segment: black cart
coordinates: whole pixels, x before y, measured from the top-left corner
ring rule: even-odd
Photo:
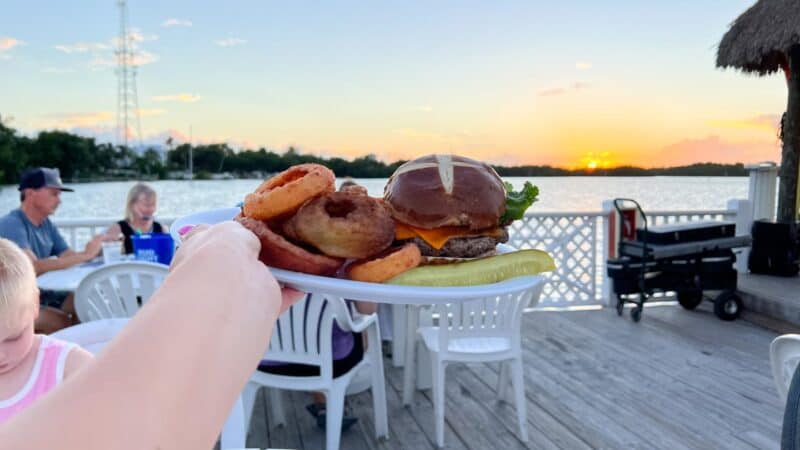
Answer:
[[[749,246],[751,236],[735,236],[735,223],[722,221],[707,221],[687,222],[648,227],[647,216],[635,200],[619,198],[614,200],[614,206],[622,222],[620,226],[636,230],[634,240],[619,240],[617,247],[618,258],[607,260],[607,274],[613,281],[617,312],[621,317],[626,303],[632,303],[631,318],[635,323],[641,319],[644,304],[657,292],[675,292],[679,303],[686,309],[693,310],[706,298],[713,301],[715,315],[723,320],[735,320],[741,311],[741,301],[736,293],[737,275],[734,265],[736,258],[732,249]],[[631,204],[642,219],[642,227],[635,227],[635,221],[622,212]],[[714,292],[713,297],[706,292]]]

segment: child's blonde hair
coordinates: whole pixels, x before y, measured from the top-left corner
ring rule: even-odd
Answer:
[[[29,307],[34,308],[39,300],[35,294],[36,284],[36,277],[34,268],[31,260],[15,243],[0,237],[0,317],[7,324],[17,319],[20,313]]]
[[[156,191],[147,184],[139,182],[132,186],[128,193],[125,211],[125,218],[128,222],[132,222],[134,220],[133,205],[143,195],[148,198],[158,199]]]

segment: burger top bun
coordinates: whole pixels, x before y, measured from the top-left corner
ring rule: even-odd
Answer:
[[[389,179],[384,191],[384,197],[391,209],[395,219],[415,227],[429,229],[445,226],[466,226],[473,230],[478,230],[498,226],[499,218],[505,212],[506,192],[502,180],[490,166],[482,162],[456,155],[427,155],[408,162],[400,166]]]

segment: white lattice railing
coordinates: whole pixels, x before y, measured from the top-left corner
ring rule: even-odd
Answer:
[[[78,250],[82,249],[92,236],[103,232],[111,225],[118,220],[112,219],[82,218],[76,219],[53,219],[53,223],[57,226],[70,247]],[[164,225],[170,225],[176,218],[163,218],[159,217],[158,222]]]
[[[509,245],[519,248],[537,248],[549,252],[555,260],[557,268],[546,283],[538,308],[568,307],[603,304],[603,285],[605,281],[605,266],[604,253],[606,229],[608,225],[607,212],[543,212],[526,214],[524,219],[513,223],[509,231],[510,236]],[[72,248],[81,249],[92,235],[101,232],[114,221],[109,219],[61,219],[54,221]],[[705,211],[657,211],[647,212],[648,225],[698,220],[735,220],[736,210],[709,210]],[[170,225],[174,218],[158,218],[162,224]]]
[[[602,281],[605,263],[602,259],[603,231],[605,224],[604,214],[598,212],[578,212],[574,213],[528,213],[523,220],[511,224],[509,245],[522,249],[535,248],[547,251],[553,258],[557,268],[546,283],[538,307],[596,304],[601,302],[599,285]]]

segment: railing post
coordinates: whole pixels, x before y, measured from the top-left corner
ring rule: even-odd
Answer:
[[[735,235],[749,235],[751,231],[753,220],[753,206],[750,200],[740,199],[730,199],[727,203],[727,209],[736,211],[735,222]],[[748,270],[747,265],[750,249],[749,247],[743,247],[738,253],[737,260],[735,266],[738,272],[746,274]]]
[[[619,237],[617,230],[618,220],[614,220],[616,215],[613,200],[604,200],[602,203],[602,212],[603,242],[602,255],[603,261],[602,265],[603,269],[602,278],[602,295],[604,306],[611,306],[613,293],[613,280],[608,277],[607,266],[607,260],[615,255],[616,241]]]
[[[749,190],[748,199],[751,205],[751,220],[766,219],[770,221],[774,220],[776,209],[776,189],[778,168],[774,162],[763,162],[757,164],[749,165],[744,167],[749,171]]]

